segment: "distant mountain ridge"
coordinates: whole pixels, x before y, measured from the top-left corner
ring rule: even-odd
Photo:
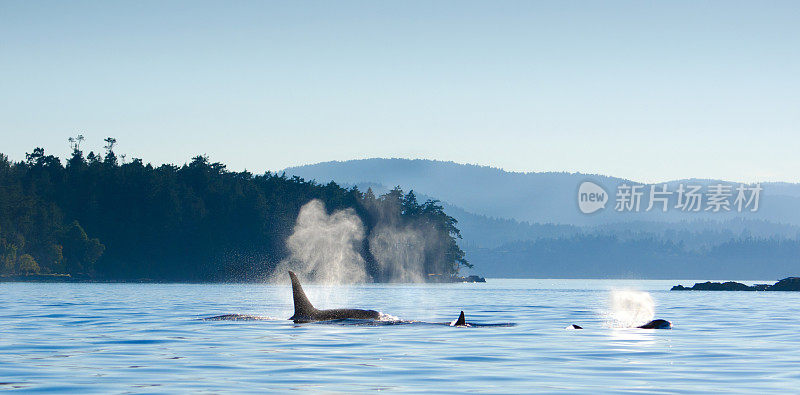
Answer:
[[[617,187],[622,184],[632,185],[640,183],[616,177],[575,173],[516,173],[490,167],[429,160],[387,159],[365,159],[341,162],[327,162],[285,169],[286,173],[322,183],[333,181],[346,186],[357,186],[363,191],[371,187],[375,193],[384,193],[396,185],[407,191],[413,189],[420,200],[439,199],[448,213],[458,220],[463,237],[460,244],[475,267],[471,272],[492,277],[587,278],[756,278],[783,277],[800,273],[800,188],[800,184],[784,183],[763,183],[758,212],[683,212],[674,209],[675,199],[669,201],[670,210],[666,213],[656,210],[645,212],[645,201],[640,212],[621,213],[614,210]],[[602,186],[610,198],[604,210],[590,215],[581,213],[578,207],[578,186],[585,180]],[[681,183],[706,186],[726,182],[718,180],[688,179],[666,182],[671,192]]]
[[[759,212],[697,213],[686,213],[674,210],[663,213],[657,210],[646,212],[623,213],[614,211],[614,197],[619,184],[640,184],[634,181],[610,176],[561,172],[517,173],[492,167],[422,159],[375,158],[345,161],[332,161],[284,169],[287,174],[323,182],[333,181],[349,184],[374,183],[386,186],[400,186],[441,200],[475,214],[535,223],[548,223],[581,226],[633,221],[686,221],[711,219],[721,221],[737,217],[800,225],[800,184],[784,183],[762,183],[763,189]],[[610,198],[605,209],[592,215],[585,215],[577,209],[577,188],[582,181],[590,181],[603,186]],[[732,185],[739,184],[720,180],[687,179],[667,182],[672,192],[681,182],[709,185],[721,182]]]
[[[327,162],[285,169],[286,173],[321,182],[334,181],[341,183],[357,184],[365,182],[372,182],[388,186],[398,185],[436,198],[444,202],[460,207],[469,212],[494,217],[544,223],[582,224],[579,217],[566,220],[563,215],[555,212],[573,211],[571,206],[564,206],[540,192],[545,190],[554,191],[573,190],[584,175],[564,173],[512,173],[496,168],[439,161],[415,159],[383,159],[375,158],[340,162]],[[615,183],[622,179],[597,177],[609,183]],[[574,206],[571,192],[566,198]],[[526,181],[534,174],[535,182]]]

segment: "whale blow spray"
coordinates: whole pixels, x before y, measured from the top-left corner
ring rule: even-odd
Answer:
[[[315,199],[304,205],[299,212],[293,232],[286,242],[290,257],[279,264],[275,273],[283,282],[288,269],[292,269],[302,278],[321,284],[343,284],[362,283],[368,280],[364,260],[358,250],[365,237],[364,226],[355,211],[350,209],[336,211],[329,215],[321,201]]]
[[[609,296],[608,305],[608,311],[606,315],[606,325],[612,327],[634,327],[645,324],[654,318],[655,310],[655,303],[649,293],[640,291],[628,290],[612,290]]]

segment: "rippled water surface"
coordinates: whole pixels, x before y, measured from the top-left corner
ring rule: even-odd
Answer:
[[[248,392],[311,390],[342,392],[374,390],[433,392],[561,392],[793,392],[800,388],[800,293],[710,292],[668,292],[674,281],[541,280],[489,280],[486,284],[369,285],[337,288],[306,286],[310,299],[320,308],[347,307],[372,308],[406,321],[451,322],[464,309],[468,321],[479,323],[515,323],[515,326],[461,328],[421,323],[398,325],[363,325],[353,322],[295,324],[285,319],[292,314],[291,293],[287,285],[107,284],[50,284],[0,283],[0,390],[15,389],[57,392],[175,392],[179,391]],[[609,327],[610,291],[616,287],[647,291],[655,304],[655,317],[673,321],[673,330],[642,330]],[[266,318],[261,320],[202,320],[219,314],[247,314]],[[585,330],[564,330],[572,322],[583,326]]]

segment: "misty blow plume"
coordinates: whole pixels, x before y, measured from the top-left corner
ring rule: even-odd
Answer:
[[[328,215],[322,201],[315,199],[304,205],[299,212],[293,232],[286,242],[291,255],[279,265],[276,274],[280,275],[291,269],[303,277],[322,283],[335,284],[365,282],[368,278],[363,258],[356,250],[365,237],[364,228],[361,220],[352,209],[340,210]]]
[[[412,192],[405,195],[398,188],[376,199],[369,190],[366,194],[358,211],[352,208],[337,210],[329,214],[321,201],[315,199],[304,205],[299,212],[293,232],[285,242],[290,256],[278,265],[275,275],[279,275],[289,269],[296,271],[301,277],[318,283],[329,284],[356,283],[372,281],[389,282],[423,282],[431,274],[457,274],[459,264],[468,265],[455,241],[455,237],[460,237],[454,225],[457,221],[443,213],[441,206],[430,200],[420,206]]]

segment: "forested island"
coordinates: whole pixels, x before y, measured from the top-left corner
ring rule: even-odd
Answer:
[[[84,154],[79,147],[84,138],[70,139],[73,154],[64,162],[38,148],[27,154],[25,161],[13,162],[0,153],[0,275],[7,279],[67,275],[72,279],[107,281],[257,281],[270,275],[289,255],[285,240],[291,235],[301,208],[311,200],[320,200],[328,212],[351,209],[361,220],[366,236],[356,250],[363,260],[369,281],[390,281],[370,247],[370,235],[386,223],[398,228],[424,227],[428,242],[419,247],[422,273],[456,278],[460,267],[471,267],[456,242],[461,237],[456,220],[444,212],[442,207],[435,199],[419,203],[413,191],[405,193],[398,187],[381,196],[354,188],[346,189],[332,182],[324,185],[302,179],[268,172],[258,175],[227,170],[225,165],[199,155],[183,166],[164,164],[156,167],[137,158],[128,161],[114,152],[115,138],[106,139],[105,152]]]

